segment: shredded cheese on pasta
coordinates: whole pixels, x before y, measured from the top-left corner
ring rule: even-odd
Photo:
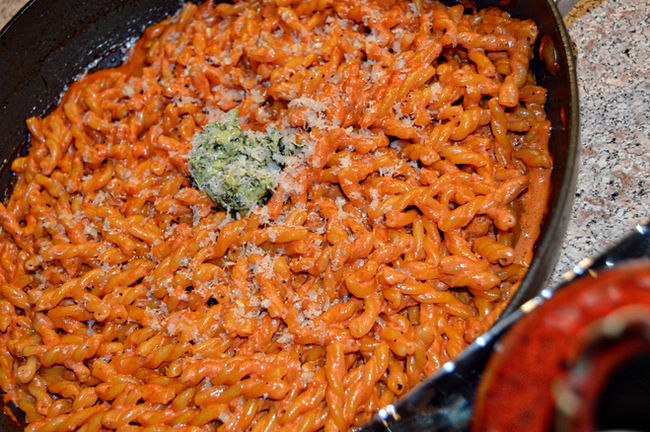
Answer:
[[[12,161],[17,183],[0,214],[0,389],[25,413],[28,431],[214,431],[344,431],[359,426],[454,357],[495,322],[526,273],[547,205],[552,161],[547,148],[550,126],[543,108],[547,92],[536,84],[528,66],[537,32],[534,21],[514,19],[494,7],[474,12],[429,1],[365,0],[247,0],[229,4],[186,4],[178,14],[148,28],[123,66],[86,75],[72,85],[52,114],[26,121],[32,138],[28,155]],[[269,203],[238,219],[214,207],[208,196],[191,186],[187,162],[194,134],[237,108],[244,128],[252,133],[274,127],[292,141],[304,143],[303,160],[288,160]]]

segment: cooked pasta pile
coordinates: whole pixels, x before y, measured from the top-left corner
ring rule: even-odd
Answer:
[[[547,205],[552,161],[547,148],[550,126],[544,111],[546,90],[536,85],[528,66],[537,32],[534,22],[514,19],[496,8],[473,12],[428,1],[332,0],[246,1],[229,4],[186,5],[178,14],[147,29],[122,67],[92,73],[74,82],[51,115],[26,121],[31,135],[30,153],[13,161],[17,182],[5,206],[0,204],[0,388],[26,415],[27,431],[161,431],[166,430],[343,431],[359,425],[435,371],[493,324],[524,277]],[[244,129],[261,132],[274,126],[303,146],[302,152],[286,164],[269,203],[237,218],[221,210],[189,180],[187,158],[195,132],[237,108]]]

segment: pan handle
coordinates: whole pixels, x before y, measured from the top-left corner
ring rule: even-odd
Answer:
[[[560,13],[564,18],[569,12],[579,1],[580,0],[555,0],[558,9]]]

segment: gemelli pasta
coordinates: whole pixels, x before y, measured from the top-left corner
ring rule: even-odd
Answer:
[[[17,181],[5,205],[0,204],[0,382],[5,398],[26,414],[27,431],[277,431],[344,431],[360,425],[455,356],[495,322],[525,275],[547,206],[552,160],[547,148],[550,126],[544,111],[546,90],[536,85],[528,64],[538,32],[533,21],[515,19],[495,8],[473,11],[426,0],[249,0],[227,4],[186,4],[176,15],[146,29],[122,67],[90,73],[71,85],[52,114],[26,120],[31,137],[29,153],[11,163]],[[288,157],[269,202],[237,217],[219,208],[190,181],[187,159],[196,133],[237,108],[242,128],[255,134],[273,128],[302,147],[298,154]]]

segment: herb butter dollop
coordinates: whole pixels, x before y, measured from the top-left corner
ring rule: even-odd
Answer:
[[[204,192],[223,209],[235,213],[245,213],[266,202],[277,185],[286,157],[297,153],[301,149],[298,144],[282,137],[277,129],[269,128],[266,133],[242,130],[237,110],[230,110],[226,122],[216,121],[208,124],[204,130],[195,134],[188,162],[190,174],[200,190]]]

